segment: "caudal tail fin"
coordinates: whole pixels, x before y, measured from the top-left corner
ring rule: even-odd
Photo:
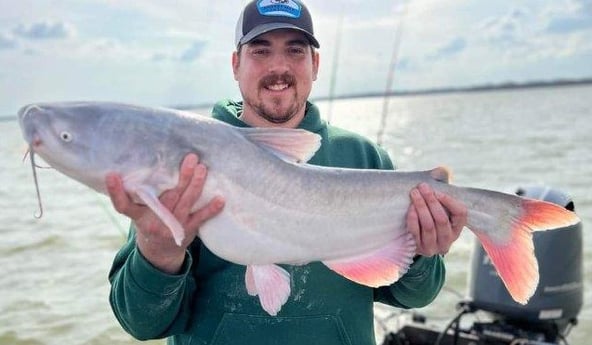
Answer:
[[[467,225],[478,237],[512,298],[520,304],[526,304],[535,292],[539,281],[538,263],[534,251],[532,232],[565,227],[578,223],[579,219],[574,212],[569,211],[558,205],[544,201],[520,198],[518,207],[519,211],[516,216],[507,215],[486,215],[479,213],[476,218],[488,218],[487,221],[477,221],[480,225],[487,224],[499,227],[495,229],[485,229],[478,226]],[[490,219],[494,217],[499,219]]]

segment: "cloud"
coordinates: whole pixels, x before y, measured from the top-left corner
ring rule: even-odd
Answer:
[[[485,36],[490,43],[504,47],[524,43],[527,39],[529,31],[529,25],[532,19],[530,14],[526,9],[520,8],[514,8],[511,11],[504,15],[496,18],[489,18],[484,21],[481,26],[482,31],[484,31]]]
[[[157,62],[165,61],[170,59],[171,58],[167,55],[162,53],[154,53],[151,58],[152,61]]]
[[[496,17],[490,17],[480,23],[479,27],[470,38],[471,45],[481,48],[481,54],[497,55],[505,64],[531,63],[546,61],[553,61],[586,54],[592,49],[592,45],[586,37],[589,37],[589,31],[592,27],[592,12],[584,10],[592,5],[592,0],[567,0],[560,2],[549,2],[545,6],[523,7],[515,7]]]
[[[196,41],[187,49],[181,54],[180,60],[184,62],[192,62],[200,58],[203,54],[206,43],[205,41]]]
[[[578,31],[586,30],[592,28],[592,0],[573,0],[568,3],[570,5],[556,8],[548,14],[548,23],[545,29],[546,33],[557,34],[567,34]]]
[[[410,70],[412,68],[412,64],[410,59],[406,57],[402,57],[404,58],[400,58],[397,62],[396,69],[400,71]]]
[[[588,16],[592,16],[592,0],[572,0],[572,3],[577,11],[588,15]]]
[[[175,55],[168,53],[158,52],[151,55],[150,59],[154,62],[175,61],[179,61],[185,63],[190,63],[200,59],[203,55],[208,42],[199,40],[194,42],[179,55]]]
[[[6,50],[16,48],[18,44],[16,40],[8,34],[0,33],[0,50]]]
[[[466,49],[467,43],[465,39],[461,37],[456,37],[437,49],[435,53],[429,56],[430,59],[439,59],[449,57],[458,54]]]
[[[45,21],[41,22],[37,22],[30,25],[19,24],[13,31],[13,34],[22,38],[32,40],[66,39],[74,36],[75,30],[72,25],[64,22],[54,22]]]
[[[39,51],[32,48],[27,48],[23,50],[23,54],[29,56],[38,56],[42,55]]]
[[[592,28],[592,16],[587,18],[583,17],[577,18],[567,18],[569,17],[553,19],[547,26],[546,31],[549,33],[563,34]]]

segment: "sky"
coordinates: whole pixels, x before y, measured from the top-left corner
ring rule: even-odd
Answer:
[[[0,0],[0,116],[12,116],[22,106],[33,102],[87,100],[114,101],[153,106],[186,106],[208,104],[224,98],[240,99],[240,93],[230,70],[236,21],[246,0],[211,1],[193,0]],[[511,82],[521,82],[592,77],[592,0],[399,0],[308,0],[306,4],[312,13],[316,36],[320,43],[321,63],[319,77],[313,88],[312,97],[386,91],[390,65],[394,66],[394,81],[390,90],[402,91]]]

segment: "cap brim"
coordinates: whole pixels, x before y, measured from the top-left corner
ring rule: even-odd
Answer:
[[[238,48],[238,46],[248,43],[255,38],[260,35],[274,30],[281,29],[291,29],[299,31],[305,34],[311,45],[316,48],[320,47],[319,43],[313,35],[307,31],[300,28],[292,24],[286,23],[268,23],[266,24],[262,24],[254,28],[240,39],[236,44]]]

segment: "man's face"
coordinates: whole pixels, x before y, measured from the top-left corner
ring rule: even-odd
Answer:
[[[261,35],[243,46],[238,53],[233,53],[233,71],[243,97],[244,103],[242,118],[249,125],[268,127],[276,126],[281,127],[296,127],[304,117],[305,105],[318,71],[318,53],[314,52],[304,34],[295,30],[283,29],[269,32]]]

